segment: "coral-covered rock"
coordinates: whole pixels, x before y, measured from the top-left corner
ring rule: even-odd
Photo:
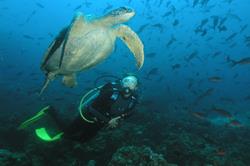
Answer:
[[[0,165],[3,166],[16,166],[14,165],[23,166],[27,166],[31,165],[31,163],[25,155],[20,153],[13,153],[8,150],[4,149],[0,149]]]
[[[169,166],[172,165],[167,163],[167,162],[161,154],[154,153],[151,149],[150,147],[144,147],[146,146],[140,147],[130,146],[126,146],[117,150],[117,152],[113,154],[112,158],[108,165],[109,166],[132,166],[136,165],[141,166]]]

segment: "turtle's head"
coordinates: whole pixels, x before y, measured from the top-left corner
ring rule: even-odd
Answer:
[[[115,9],[106,14],[107,17],[111,17],[116,23],[122,23],[127,21],[132,18],[135,14],[135,11],[133,9],[126,7],[122,7]]]

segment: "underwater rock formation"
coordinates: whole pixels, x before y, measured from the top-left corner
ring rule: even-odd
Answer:
[[[3,166],[12,166],[16,165],[21,166],[27,166],[31,165],[31,163],[25,155],[20,153],[13,153],[8,150],[4,149],[0,149],[0,165]]]
[[[142,146],[144,147],[128,146],[124,146],[126,147],[121,147],[121,148],[117,150],[117,152],[113,154],[112,158],[108,165],[109,166],[132,166],[136,165],[141,166],[178,166],[174,164],[168,164],[167,162],[161,154],[158,154],[152,151],[150,147]]]

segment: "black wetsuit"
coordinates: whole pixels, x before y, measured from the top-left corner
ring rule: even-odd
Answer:
[[[110,120],[115,117],[121,116],[122,118],[126,118],[130,116],[134,112],[134,108],[137,103],[137,100],[135,94],[131,94],[129,97],[125,98],[122,94],[124,90],[120,85],[119,82],[111,82],[113,83],[108,83],[101,88],[98,96],[90,103],[86,107],[84,112],[84,116],[86,119],[94,121],[94,123],[90,123],[85,120],[79,115],[76,117],[70,125],[66,127],[61,127],[64,132],[64,137],[72,140],[81,141],[87,141],[95,136],[100,129],[107,125]],[[62,126],[60,121],[56,117],[55,119],[60,126]]]

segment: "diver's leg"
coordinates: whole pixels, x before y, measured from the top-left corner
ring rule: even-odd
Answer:
[[[88,126],[86,126],[85,130],[81,135],[81,141],[85,142],[90,140],[92,139],[97,135],[101,128],[103,128],[103,125],[98,123],[94,123],[96,124],[91,124]]]
[[[57,110],[53,107],[51,105],[47,111],[48,114],[53,120],[56,124],[61,130],[65,130],[66,126],[65,128],[65,124],[63,120],[60,116],[58,112],[58,110]]]
[[[84,142],[89,140],[94,137],[103,126],[104,125],[102,125],[98,123],[89,123],[85,121],[80,117],[82,116],[77,116],[73,121],[67,128],[64,132],[64,137],[71,140],[79,141]]]

